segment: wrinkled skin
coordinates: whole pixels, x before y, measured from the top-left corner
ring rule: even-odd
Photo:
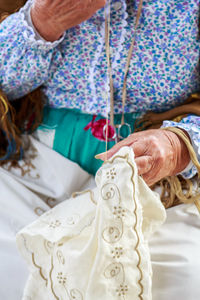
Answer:
[[[166,130],[158,129],[153,129],[151,130],[147,130],[142,132],[134,133],[127,138],[113,146],[107,153],[102,153],[96,156],[96,158],[104,160],[108,159],[114,155],[120,148],[124,146],[128,146],[132,148],[135,154],[135,161],[137,165],[139,175],[142,175],[143,178],[149,186],[153,185],[154,183],[167,176],[175,175],[185,169],[188,164],[190,160],[189,153],[186,146],[182,140],[174,133]]]
[[[41,36],[48,41],[54,41],[60,38],[66,30],[75,26],[90,18],[94,14],[101,8],[106,5],[106,0],[35,0],[31,12],[32,21],[35,27]]]

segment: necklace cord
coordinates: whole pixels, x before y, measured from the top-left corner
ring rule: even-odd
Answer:
[[[115,127],[114,124],[114,89],[112,73],[111,57],[110,52],[110,4],[111,0],[108,0],[108,5],[105,9],[105,39],[106,53],[108,69],[110,88],[110,122],[111,126]],[[122,96],[122,112],[121,125],[124,125],[124,112],[126,101],[126,95],[127,77],[130,65],[131,57],[133,52],[133,48],[135,43],[137,30],[139,23],[141,15],[143,4],[143,0],[140,0],[135,22],[134,33],[131,44],[129,48],[126,64],[124,75],[123,85]],[[108,12],[108,14],[106,10],[108,6]]]

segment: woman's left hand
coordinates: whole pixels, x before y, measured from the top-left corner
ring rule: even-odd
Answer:
[[[184,142],[174,133],[166,130],[160,129],[152,129],[145,131],[134,133],[111,148],[108,152],[97,155],[96,158],[104,160],[108,159],[114,155],[120,148],[124,146],[128,146],[132,148],[134,152],[135,156],[135,161],[137,165],[139,175],[143,175],[142,176],[146,183],[150,186],[152,185],[161,179],[167,176],[175,175],[185,169],[188,164],[190,160],[190,156],[187,148]]]

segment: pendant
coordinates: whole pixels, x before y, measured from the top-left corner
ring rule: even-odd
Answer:
[[[107,128],[107,124],[104,125],[103,130],[103,135],[106,140],[106,129],[110,133],[112,131],[112,132],[113,133],[108,135],[107,141],[115,141],[115,143],[117,143],[126,138],[132,133],[130,124],[126,123],[122,124],[121,124],[114,126],[110,125],[109,123],[108,128],[108,130]],[[110,129],[112,128],[112,130]]]
[[[131,128],[130,124],[126,123],[122,123],[124,124],[121,124],[117,126],[118,128],[118,139],[121,140],[122,140],[128,137],[132,132],[131,133]]]
[[[105,124],[103,128],[103,135],[105,140],[106,140],[106,136],[107,134],[107,139],[108,143],[110,141],[115,141],[116,144],[118,141],[118,139],[116,131],[116,127],[108,124],[109,125]],[[113,132],[110,134],[108,133]]]
[[[98,139],[102,141],[106,141],[107,139],[107,142],[113,141],[117,143],[126,138],[132,133],[131,130],[131,126],[127,123],[120,124],[112,126],[109,121],[109,119],[107,123],[106,119],[100,119],[96,121],[96,115],[94,115],[91,122],[90,121],[84,129],[86,131],[90,129],[93,136]]]

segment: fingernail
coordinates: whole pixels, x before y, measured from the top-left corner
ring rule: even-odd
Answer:
[[[102,160],[106,157],[106,153],[108,152],[104,152],[100,153],[96,155],[95,154],[95,159],[102,159]]]

